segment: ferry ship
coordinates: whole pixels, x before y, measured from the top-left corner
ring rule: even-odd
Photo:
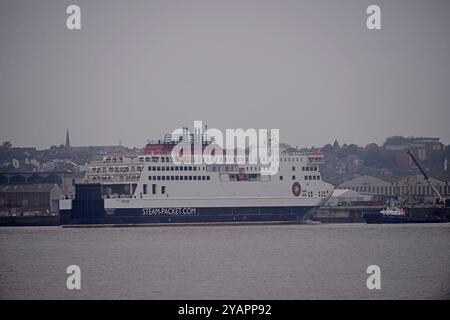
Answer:
[[[183,224],[197,224],[295,223],[301,223],[310,210],[326,202],[333,192],[333,186],[322,180],[319,167],[323,162],[323,155],[319,152],[306,153],[279,151],[279,171],[273,175],[261,175],[261,166],[253,164],[217,164],[174,163],[171,156],[171,151],[180,140],[185,139],[192,142],[200,138],[203,148],[214,142],[204,134],[197,138],[194,134],[182,135],[167,134],[161,141],[148,143],[142,155],[116,156],[106,156],[100,161],[91,162],[88,167],[84,182],[75,186],[75,199],[60,199],[60,220],[62,226],[88,225]]]

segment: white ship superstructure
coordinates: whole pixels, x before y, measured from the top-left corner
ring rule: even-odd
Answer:
[[[133,223],[210,222],[299,221],[313,208],[318,206],[327,200],[333,192],[333,186],[322,180],[319,167],[323,160],[321,152],[302,153],[298,152],[290,153],[284,152],[280,153],[278,173],[271,175],[262,175],[260,165],[247,163],[243,164],[195,164],[190,161],[174,164],[171,155],[174,140],[165,141],[152,144],[148,144],[143,155],[127,156],[105,156],[103,160],[91,163],[86,173],[85,184],[79,186],[80,196],[73,200],[61,200],[61,209],[66,215],[68,223]],[[77,199],[86,203],[89,193],[85,190],[94,190],[100,209],[91,214],[77,205]]]

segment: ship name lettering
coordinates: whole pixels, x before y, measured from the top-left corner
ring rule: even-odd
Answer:
[[[194,215],[198,212],[196,208],[183,207],[181,208],[143,208],[142,211],[142,215],[146,216],[159,215]]]

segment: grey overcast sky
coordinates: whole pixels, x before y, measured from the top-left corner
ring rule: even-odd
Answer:
[[[202,120],[213,128],[280,128],[281,141],[300,146],[320,146],[335,141],[364,145],[371,142],[382,143],[387,136],[395,135],[440,137],[446,145],[450,143],[450,0],[303,0],[161,0],[104,0],[0,0],[0,141],[10,140],[14,145],[46,147],[64,142],[66,128],[70,129],[72,145],[112,145],[121,141],[123,145],[142,147],[148,139],[156,139],[178,127],[192,126],[194,120]],[[66,7],[71,4],[80,5],[82,13],[82,30],[70,32],[66,27]],[[381,8],[382,30],[371,31],[366,28],[366,9],[369,4],[378,4]]]

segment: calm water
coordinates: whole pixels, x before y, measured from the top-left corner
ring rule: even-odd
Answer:
[[[173,299],[311,299],[383,298],[394,299],[416,298],[450,299],[450,224],[404,225],[329,224],[316,226],[296,225],[272,226],[123,228],[83,229],[64,229],[57,227],[31,228],[0,228],[0,298],[60,299],[65,298],[83,299],[118,298]],[[66,290],[66,267],[73,264],[81,267],[82,290]],[[366,286],[366,267],[372,263],[381,267],[381,290],[368,290]]]

